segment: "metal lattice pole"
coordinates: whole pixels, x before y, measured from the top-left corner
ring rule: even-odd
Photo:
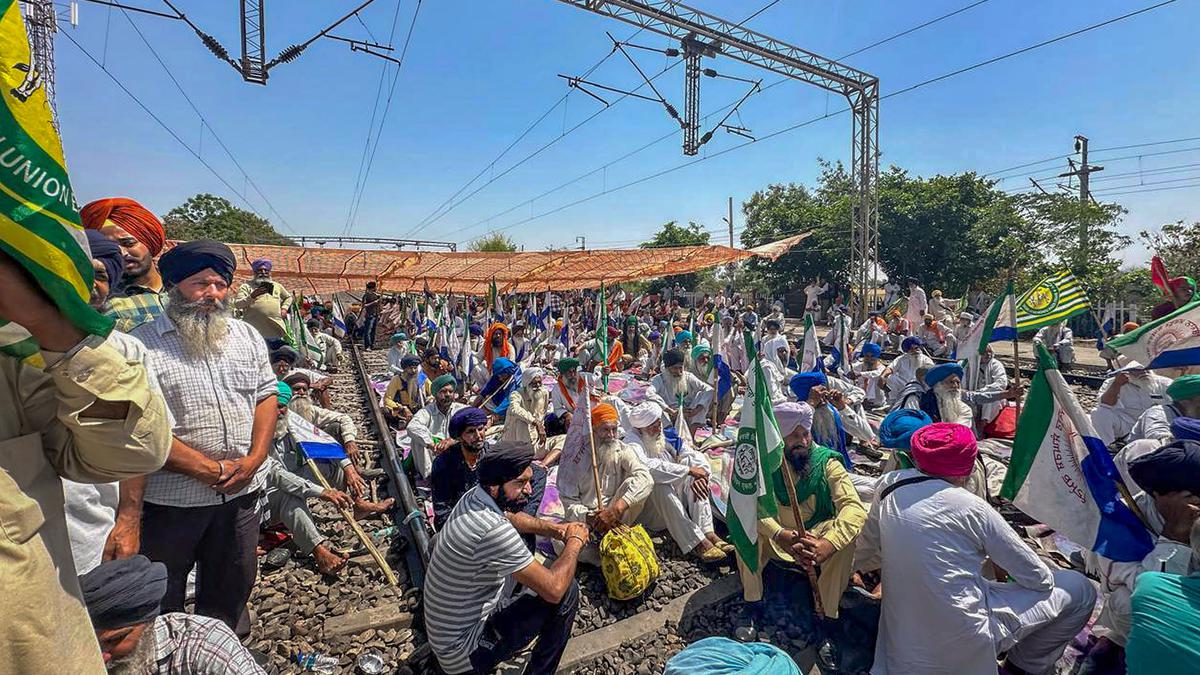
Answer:
[[[684,132],[683,151],[685,155],[697,155],[699,146],[700,103],[701,51],[693,47],[691,40],[684,40],[682,44],[684,52],[685,74],[685,85],[683,131]]]
[[[27,82],[34,80],[33,87],[41,86],[51,111],[52,119],[57,128],[58,122],[55,95],[54,35],[57,30],[57,18],[52,0],[22,0],[22,7],[29,39],[32,63],[25,65],[30,69],[27,73]]]
[[[864,321],[871,304],[875,276],[879,261],[878,198],[878,80],[848,95],[853,115],[851,171],[855,195],[850,236],[850,257],[849,274],[852,290],[858,301],[853,312],[859,322]]]
[[[267,69],[265,65],[265,28],[263,23],[264,15],[264,0],[241,0],[241,9],[242,17],[241,32],[242,44],[241,69],[244,81],[266,85],[267,77]]]

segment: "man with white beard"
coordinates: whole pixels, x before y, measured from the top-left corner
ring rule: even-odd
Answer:
[[[933,421],[958,424],[974,430],[974,414],[970,406],[963,401],[961,382],[964,370],[960,364],[951,362],[939,365],[927,371],[924,378],[928,390],[921,397],[921,408]]]
[[[611,403],[603,402],[593,406],[591,416],[595,462],[598,469],[600,495],[590,471],[580,471],[581,477],[569,482],[563,480],[563,469],[560,469],[558,487],[564,510],[564,520],[568,522],[586,522],[592,532],[596,533],[595,541],[620,524],[631,525],[638,519],[651,493],[654,482],[637,449],[620,440],[620,427],[618,411]],[[600,561],[598,544],[589,542],[580,552],[579,561],[598,566]],[[563,542],[555,542],[556,550],[561,550]]]
[[[343,446],[347,456],[337,463],[319,462],[318,467],[328,482],[339,489],[344,489],[353,497],[355,518],[362,518],[384,512],[389,509],[394,500],[390,498],[382,502],[372,502],[367,499],[368,487],[358,470],[357,428],[350,415],[318,406],[311,398],[311,381],[308,375],[302,372],[292,372],[282,381],[290,387],[292,396],[288,405],[289,410],[333,437]],[[305,478],[316,479],[304,460],[295,452],[284,454],[283,461],[287,469]]]
[[[1146,370],[1138,362],[1126,360],[1124,368],[1101,385],[1098,404],[1091,414],[1091,419],[1099,438],[1107,445],[1111,445],[1117,440],[1128,436],[1141,415],[1153,406],[1165,404],[1166,400],[1166,390],[1173,383],[1171,379]]]
[[[256,578],[260,493],[265,487],[265,473],[261,470],[270,450],[277,414],[277,383],[262,336],[252,326],[231,316],[229,297],[236,260],[228,246],[211,240],[197,240],[180,244],[162,256],[158,264],[165,284],[167,301],[163,317],[135,329],[132,334],[145,344],[148,358],[175,422],[171,448],[164,468],[148,477],[144,498],[141,550],[147,557],[164,563],[168,571],[168,589],[162,605],[165,611],[183,611],[188,572],[198,565],[195,613],[220,619],[243,638],[251,630],[245,606]]]
[[[704,562],[715,562],[725,559],[732,546],[721,540],[714,532],[708,482],[710,474],[709,463],[701,454],[681,442],[677,444],[667,440],[663,432],[661,407],[653,401],[646,401],[630,409],[628,418],[636,433],[627,437],[641,453],[641,457],[655,483],[646,505],[638,519],[650,531],[668,530],[681,551],[694,553]]]
[[[703,424],[708,417],[714,394],[714,389],[691,372],[685,371],[684,356],[680,350],[672,349],[665,353],[663,359],[664,369],[651,380],[651,386],[668,406],[667,414],[672,418],[676,417],[681,408],[684,413],[684,419],[691,425]]]
[[[896,358],[882,376],[887,383],[890,403],[896,404],[899,400],[906,387],[917,379],[916,374],[919,368],[931,369],[935,366],[932,360],[923,350],[924,342],[916,336],[911,336],[904,339],[901,344],[902,354]]]

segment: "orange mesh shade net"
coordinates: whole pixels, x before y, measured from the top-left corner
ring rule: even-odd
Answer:
[[[427,288],[434,293],[486,294],[493,279],[500,293],[535,292],[599,287],[601,282],[614,283],[689,273],[754,257],[776,259],[809,235],[805,233],[750,249],[711,246],[501,253],[360,250],[229,244],[238,260],[236,280],[249,279],[251,261],[261,258],[272,260],[272,277],[289,288],[305,293],[327,293],[361,289],[369,280],[378,282],[382,290],[394,292],[418,292]]]

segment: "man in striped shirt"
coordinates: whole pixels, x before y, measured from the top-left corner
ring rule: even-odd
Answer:
[[[564,550],[549,568],[535,561],[505,514],[520,512],[531,494],[533,450],[530,445],[502,447],[483,454],[476,466],[479,484],[466,493],[452,511],[445,526],[436,537],[425,586],[425,616],[427,637],[442,669],[449,673],[490,673],[497,665],[523,649],[534,637],[538,638],[525,673],[535,675],[555,673],[570,636],[579,602],[578,587],[574,579],[578,554],[589,538],[588,528],[582,523],[568,523],[563,529]],[[513,587],[519,582],[525,589],[514,598]]]

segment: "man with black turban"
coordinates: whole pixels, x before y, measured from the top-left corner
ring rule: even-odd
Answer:
[[[106,562],[79,578],[85,602],[109,673],[145,675],[183,673],[198,675],[215,675],[222,673],[237,675],[254,675],[265,673],[226,625],[212,618],[180,613],[160,614],[163,597],[167,589],[166,567],[139,555],[129,558]]]
[[[533,500],[533,449],[526,444],[500,445],[483,454],[476,465],[479,482],[457,501],[438,537],[424,587],[426,634],[440,666],[446,673],[488,672],[536,639],[526,673],[555,673],[571,633],[579,601],[578,587],[574,579],[578,555],[590,535],[584,523],[564,524],[557,538],[563,542],[563,550],[549,568],[535,561],[511,519]],[[515,582],[530,590],[507,603],[497,601]]]
[[[187,574],[198,563],[195,612],[223,620],[240,635],[249,634],[249,620],[245,606],[257,574],[258,500],[267,480],[263,465],[268,456],[277,415],[277,379],[269,361],[266,343],[252,326],[231,316],[228,298],[236,262],[230,249],[220,242],[201,240],[182,243],[161,256],[158,264],[168,291],[164,316],[132,331],[146,346],[169,408],[176,422],[172,430],[174,437],[166,467],[148,477],[144,499],[141,549],[144,554],[167,565],[168,588],[163,607],[174,612],[183,608]]]

